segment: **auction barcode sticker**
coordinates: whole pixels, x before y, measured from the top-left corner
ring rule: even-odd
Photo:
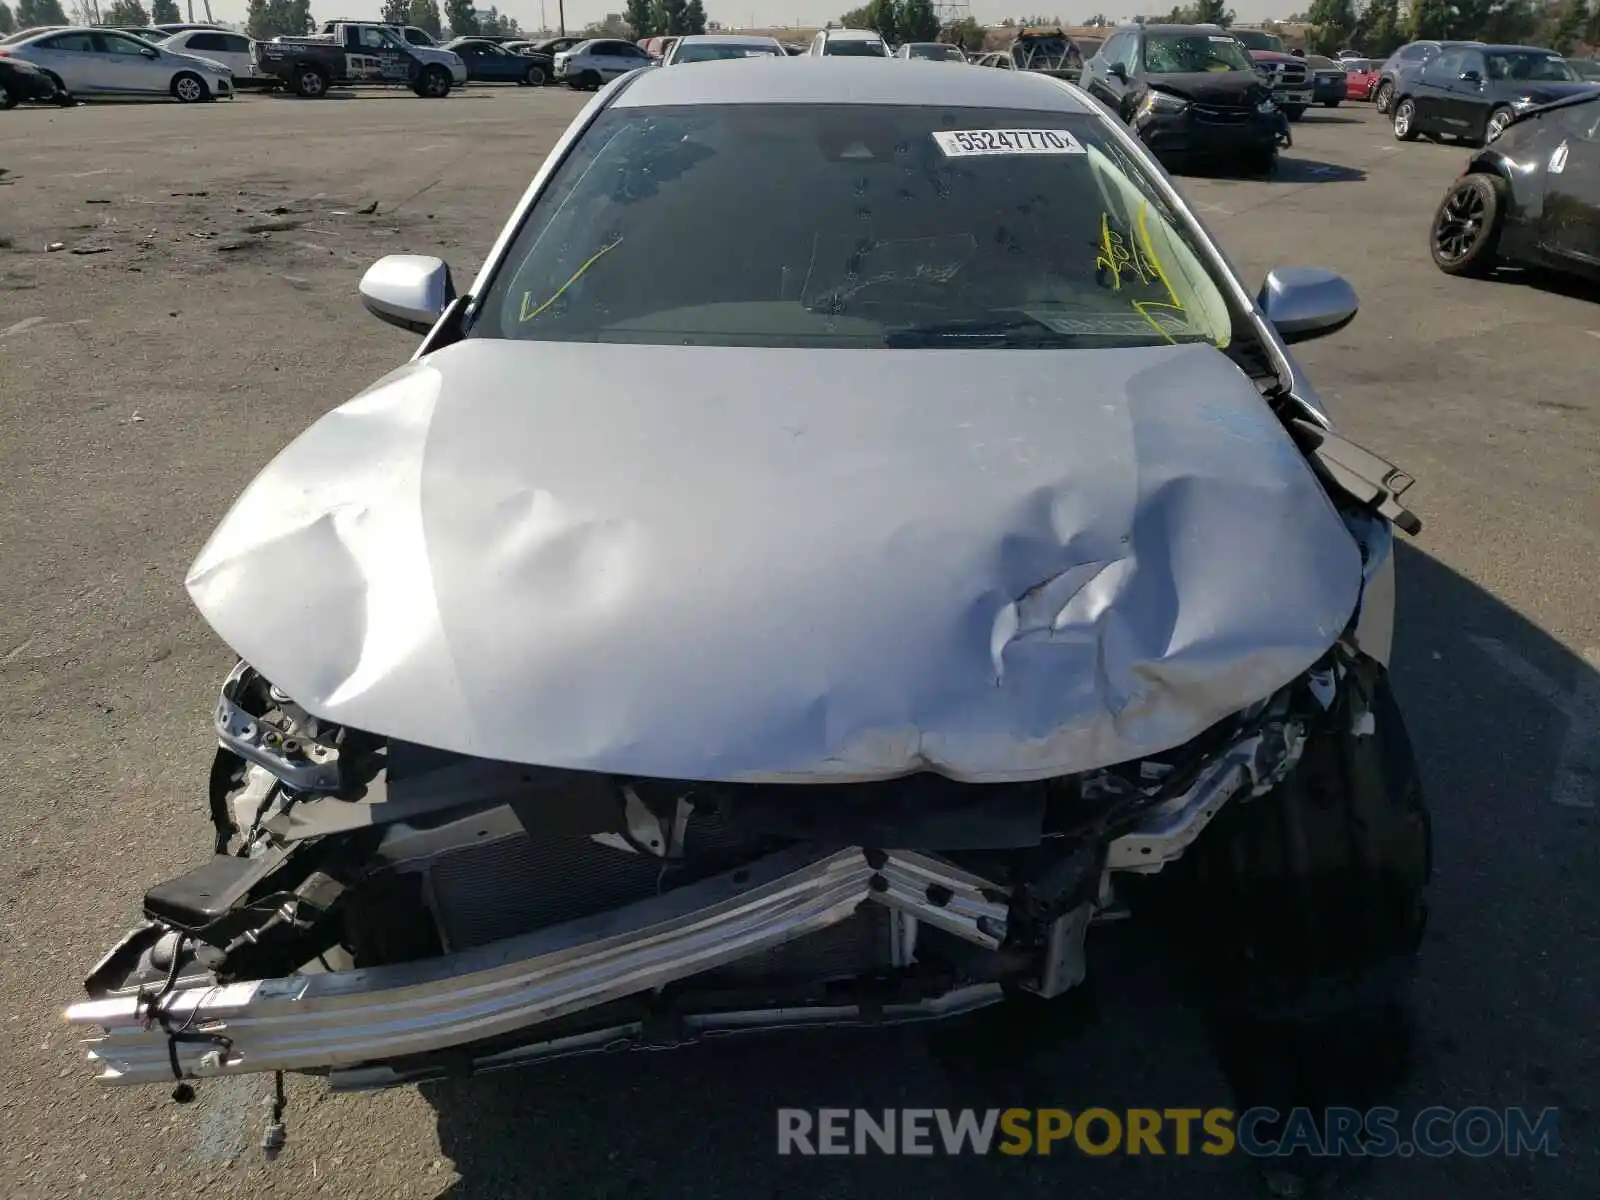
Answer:
[[[989,129],[962,131],[934,131],[931,136],[945,155],[951,157],[992,155],[1060,155],[1085,154],[1084,147],[1068,132],[1057,129]]]

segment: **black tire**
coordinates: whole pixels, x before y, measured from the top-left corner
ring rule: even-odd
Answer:
[[[1505,127],[1511,123],[1515,115],[1512,109],[1507,106],[1498,106],[1490,114],[1486,123],[1482,144],[1487,145],[1493,143],[1503,132]]]
[[[44,72],[50,80],[55,90],[53,98],[53,102],[61,107],[70,107],[75,104],[75,100],[67,90],[62,80],[52,72]]]
[[[1446,274],[1467,277],[1481,277],[1490,273],[1499,261],[1499,247],[1509,192],[1507,182],[1497,175],[1477,173],[1457,179],[1447,191],[1436,210],[1430,229],[1430,252],[1436,265]]]
[[[1282,110],[1286,118],[1291,122],[1297,122],[1301,120],[1306,110],[1305,106],[1299,105],[1295,105],[1286,107]]]
[[[0,111],[11,110],[19,104],[19,97],[0,80]]]
[[[1345,677],[1335,707],[1308,738],[1300,762],[1280,785],[1259,799],[1229,801],[1186,855],[1174,865],[1173,915],[1209,1009],[1260,1020],[1319,1019],[1390,1003],[1402,993],[1427,927],[1426,891],[1432,875],[1431,821],[1422,797],[1414,753],[1385,671],[1372,660],[1359,660]]]
[[[602,85],[603,81],[598,73],[594,71],[586,71],[578,78],[582,90],[597,91]]]
[[[1341,100],[1335,99],[1330,100],[1325,100],[1321,102],[1323,106],[1331,109],[1339,106]]]
[[[1416,125],[1416,114],[1414,101],[1409,97],[1403,97],[1394,105],[1394,118],[1393,122],[1394,134],[1397,140],[1409,142],[1416,140],[1419,135]]]
[[[210,90],[200,76],[192,72],[186,71],[176,74],[170,85],[170,93],[181,103],[194,103],[203,102],[211,98]]]
[[[300,97],[313,99],[325,97],[328,89],[328,77],[321,68],[307,65],[300,68],[293,77],[293,89]]]
[[[443,67],[436,64],[427,66],[419,73],[413,89],[419,97],[440,99],[447,97],[451,89],[452,81],[449,72]]]
[[[544,87],[547,81],[547,75],[543,67],[537,64],[531,64],[523,81],[526,86],[535,87]]]
[[[1393,104],[1394,96],[1394,83],[1389,80],[1382,80],[1377,86],[1373,99],[1378,113],[1382,115],[1389,115]]]

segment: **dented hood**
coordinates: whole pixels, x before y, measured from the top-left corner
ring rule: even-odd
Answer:
[[[251,483],[192,566],[187,588],[204,616],[231,647],[317,716],[393,737],[493,759],[648,776],[717,780],[873,779],[927,769],[970,782],[1038,778],[1096,768],[1174,746],[1291,680],[1332,645],[1355,608],[1362,573],[1357,547],[1307,466],[1243,373],[1209,345],[1120,350],[781,350],[468,340],[405,366],[311,426]]]

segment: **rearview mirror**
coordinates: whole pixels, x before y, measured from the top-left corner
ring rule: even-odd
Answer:
[[[1319,338],[1338,331],[1352,322],[1360,304],[1352,286],[1341,275],[1319,268],[1278,268],[1268,272],[1257,299],[1258,307],[1287,344]]]
[[[363,306],[382,321],[414,333],[427,333],[457,295],[448,264],[433,256],[395,254],[378,259],[366,272],[358,285]]]

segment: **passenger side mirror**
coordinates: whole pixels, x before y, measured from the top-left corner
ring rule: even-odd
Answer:
[[[1479,71],[1471,69],[1461,72],[1459,79],[1466,82],[1478,83],[1482,83],[1482,77]]]
[[[383,257],[369,267],[358,286],[364,308],[383,321],[413,333],[428,333],[457,295],[448,264],[433,256],[396,254]]]
[[[159,58],[160,54],[159,50],[152,48],[145,48],[140,50],[141,56],[151,59]]]
[[[1359,301],[1351,285],[1341,275],[1319,268],[1278,268],[1268,272],[1257,298],[1258,307],[1286,343],[1296,343],[1329,335],[1342,329],[1353,321],[1359,308]]]
[[[1128,82],[1128,76],[1126,68],[1121,62],[1114,62],[1109,65],[1107,69],[1109,75],[1114,78],[1125,84]]]

